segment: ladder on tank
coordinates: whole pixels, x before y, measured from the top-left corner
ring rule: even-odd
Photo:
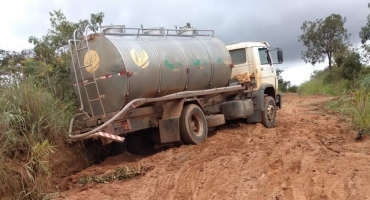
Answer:
[[[91,111],[92,117],[96,116],[93,110],[91,103],[99,100],[99,106],[100,104],[104,117],[106,114],[103,104],[102,100],[103,96],[100,93],[95,73],[93,68],[92,61],[92,57],[88,43],[88,35],[87,33],[90,29],[86,26],[84,33],[78,29],[75,30],[73,34],[73,40],[69,41],[71,55],[74,73],[75,78],[80,100],[80,109],[86,116],[90,118],[90,117],[84,110],[84,106],[83,104],[80,83],[78,80],[77,68],[81,77],[81,84],[85,92],[88,104]],[[81,64],[81,59],[80,61],[79,53],[87,49],[87,55],[89,60],[87,65],[86,63]],[[96,89],[97,94],[97,98],[91,98],[87,90],[86,86],[91,85]],[[92,79],[85,79],[83,70],[86,70],[87,67],[91,67]],[[83,33],[82,40],[77,39],[77,33]],[[74,52],[76,55],[77,63],[75,63],[74,58]],[[77,47],[77,43],[81,43],[80,48]],[[72,43],[74,44],[72,48]],[[84,44],[85,42],[85,46],[83,46]]]

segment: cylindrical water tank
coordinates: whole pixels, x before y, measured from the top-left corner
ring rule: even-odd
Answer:
[[[72,70],[73,86],[76,94],[81,96],[85,111],[94,116],[103,114],[103,110],[99,100],[93,100],[98,98],[98,89],[105,113],[115,112],[121,109],[125,104],[134,99],[139,98],[150,98],[162,96],[183,91],[199,90],[227,86],[231,72],[231,57],[224,44],[217,38],[212,36],[186,35],[157,35],[160,30],[155,30],[155,35],[145,34],[132,35],[128,34],[97,34],[88,37],[88,49],[86,48],[86,42],[80,42],[76,48],[83,50],[78,51],[78,57],[82,66],[78,66],[76,54],[74,54],[74,59],[78,80],[76,83],[75,77],[73,68]],[[81,90],[79,95],[76,85],[79,84]],[[98,87],[94,84],[94,75],[96,83]],[[91,104],[91,110],[89,104],[89,99]]]

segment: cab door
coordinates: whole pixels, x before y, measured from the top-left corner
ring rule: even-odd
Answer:
[[[233,66],[230,79],[230,84],[236,83],[238,82],[235,77],[239,74],[245,73],[246,72],[250,72],[250,70],[247,61],[247,57],[248,59],[246,48],[239,48],[241,49],[237,49],[229,50],[229,51],[233,65]]]
[[[259,59],[256,59],[256,64],[260,69],[261,74],[260,78],[261,84],[264,83],[269,83],[275,86],[276,89],[277,83],[276,74],[276,70],[272,63],[272,59],[269,52],[266,47],[256,47],[255,50],[256,55],[258,55]]]

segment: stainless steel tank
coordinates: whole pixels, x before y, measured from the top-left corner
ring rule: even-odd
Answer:
[[[75,53],[74,58],[78,81],[74,80],[73,85],[76,94],[81,96],[85,111],[94,116],[105,114],[99,101],[94,101],[98,96],[98,90],[105,113],[111,113],[119,110],[130,101],[137,98],[151,98],[188,90],[199,90],[227,86],[231,72],[231,57],[223,42],[213,36],[207,36],[198,34],[193,30],[189,33],[182,31],[176,34],[166,34],[164,30],[156,29],[152,31],[146,31],[141,34],[114,33],[110,34],[96,34],[89,36],[87,49],[85,40],[77,45],[81,68],[80,72]],[[80,95],[77,89],[78,83],[81,90]],[[75,73],[72,68],[72,76],[75,77]],[[90,109],[88,97],[91,103]],[[94,82],[94,75],[97,86]]]

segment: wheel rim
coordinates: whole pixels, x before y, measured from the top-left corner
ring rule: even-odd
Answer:
[[[192,114],[190,117],[190,129],[193,134],[194,135],[199,137],[200,136],[203,134],[203,127],[202,125],[200,116],[197,114]]]
[[[269,121],[273,121],[275,117],[275,107],[271,104],[269,104],[267,110],[267,116]]]

